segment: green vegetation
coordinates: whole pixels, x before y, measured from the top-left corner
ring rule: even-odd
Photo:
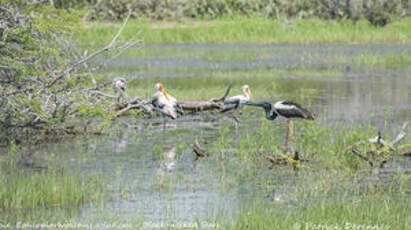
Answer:
[[[81,205],[86,202],[97,201],[103,196],[102,192],[103,188],[100,181],[95,177],[90,177],[84,178],[80,175],[77,175],[66,170],[51,170],[53,169],[42,172],[14,172],[0,175],[0,182],[2,186],[0,188],[0,212],[14,210],[32,210],[36,208],[73,208]]]
[[[407,28],[411,27],[411,18],[405,18],[395,22],[385,27],[375,27],[364,21],[359,21],[355,23],[348,21],[325,21],[317,19],[312,19],[296,20],[290,23],[280,20],[267,19],[258,17],[236,17],[234,18],[226,18],[207,21],[187,21],[182,23],[174,22],[150,22],[146,20],[135,20],[130,23],[124,31],[123,35],[124,39],[130,38],[131,36],[135,35],[136,31],[140,31],[140,38],[147,44],[196,44],[233,43],[256,44],[301,44],[324,43],[363,44],[402,43],[407,43],[411,42],[411,32]],[[110,23],[95,22],[86,25],[86,29],[74,37],[75,41],[82,46],[89,47],[101,46],[107,43],[118,28],[120,24],[114,23]]]
[[[98,88],[103,86],[99,84],[101,79],[92,75],[91,66],[86,65],[88,61],[103,52],[117,50],[108,48],[96,53],[88,55],[80,49],[74,47],[69,37],[78,29],[81,15],[78,11],[69,11],[52,7],[49,2],[25,1],[8,1],[1,1],[0,14],[0,71],[0,143],[8,145],[13,139],[19,142],[28,140],[21,137],[23,133],[38,137],[50,137],[55,135],[68,133],[65,126],[67,120],[74,117],[82,105],[96,103],[96,97],[89,98],[89,92],[84,88],[93,86]],[[117,45],[114,40],[111,45]],[[97,69],[101,67],[93,66]]]
[[[410,199],[405,196],[373,195],[370,197],[361,197],[350,199],[315,200],[306,203],[302,202],[298,204],[290,211],[284,212],[281,204],[276,205],[256,204],[243,210],[240,214],[237,220],[231,222],[221,221],[222,229],[276,229],[293,230],[298,229],[302,230],[317,229],[378,229],[386,229],[399,230],[406,229],[411,223],[409,212]]]
[[[320,125],[310,121],[298,120],[294,122],[294,140],[295,150],[299,152],[300,156],[311,161],[314,161],[323,168],[335,170],[361,170],[369,167],[368,162],[346,150],[347,147],[352,145],[361,141],[367,142],[360,147],[359,151],[363,153],[368,157],[378,162],[391,158],[396,152],[383,151],[378,155],[373,155],[371,152],[376,150],[374,144],[369,144],[367,140],[377,134],[376,128],[370,125],[365,127],[349,128],[342,124],[334,124],[332,129],[325,125]],[[253,129],[243,129],[239,138],[234,139],[226,127],[222,127],[217,138],[213,143],[213,153],[219,156],[229,154],[234,156],[239,160],[245,163],[261,163],[268,162],[265,156],[280,158],[286,157],[283,149],[285,129],[285,123],[280,121],[273,121],[263,120],[259,128]],[[304,167],[306,166],[303,161],[300,166]],[[404,149],[400,145],[398,149]],[[312,167],[309,163],[307,167]],[[263,115],[263,110],[260,114]]]
[[[82,205],[87,202],[94,202],[99,200],[105,196],[105,188],[102,182],[96,175],[90,175],[84,176],[74,172],[70,169],[58,166],[62,164],[51,156],[47,157],[47,167],[31,168],[31,164],[26,162],[31,156],[23,156],[26,152],[13,142],[9,145],[8,156],[5,162],[0,162],[1,169],[0,172],[0,195],[0,213],[18,213],[22,211],[35,211],[37,209],[68,209],[75,208]],[[23,169],[22,165],[29,165]]]
[[[129,11],[131,12],[133,17],[145,17],[158,20],[180,20],[184,18],[195,18],[199,19],[228,17],[239,16],[257,16],[265,18],[278,18],[282,17],[293,18],[311,18],[315,17],[323,19],[332,19],[337,20],[346,19],[354,21],[361,19],[365,19],[374,25],[383,26],[410,13],[409,5],[407,1],[402,1],[398,0],[394,1],[388,0],[364,1],[360,2],[349,0],[325,0],[321,1],[311,0],[278,0],[274,1],[260,0],[237,1],[233,0],[170,0],[166,1],[148,0],[132,1],[134,0],[124,0],[120,1],[104,0],[96,1],[90,0],[86,1],[72,0],[54,0],[54,6],[60,8],[79,8],[87,11],[87,15],[89,19],[99,19],[118,20],[126,17]]]

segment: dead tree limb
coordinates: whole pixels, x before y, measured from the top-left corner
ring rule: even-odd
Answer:
[[[205,111],[210,110],[219,110],[223,107],[225,99],[229,93],[231,88],[231,83],[225,91],[224,95],[219,98],[213,98],[207,101],[189,101],[183,100],[177,101],[177,105],[183,109],[184,111],[197,112]],[[142,111],[147,114],[152,114],[152,112],[156,110],[152,104],[153,99],[143,99],[136,97],[135,99],[129,100],[124,103],[118,103],[114,105],[114,106],[117,111],[115,118],[123,115],[129,111],[135,109],[143,110]],[[97,91],[92,91],[92,93],[101,95],[102,96],[112,98],[116,98],[118,97],[108,94]]]
[[[196,112],[210,110],[220,110],[224,104],[224,102],[229,93],[231,89],[231,83],[226,89],[226,90],[223,96],[219,98],[213,98],[207,101],[187,101],[185,100],[177,101],[177,103],[183,110],[187,111]]]

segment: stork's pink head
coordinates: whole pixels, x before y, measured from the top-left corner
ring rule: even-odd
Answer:
[[[166,99],[169,100],[168,96],[165,90],[164,89],[163,85],[161,83],[157,83],[155,86],[156,90],[162,92]]]
[[[251,92],[251,91],[248,85],[245,85],[242,87],[242,92],[243,90],[244,94],[249,95],[247,96],[251,99],[249,100],[254,100],[252,95]]]

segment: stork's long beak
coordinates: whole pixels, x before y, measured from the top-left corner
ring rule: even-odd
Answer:
[[[252,102],[254,99],[249,88],[247,88],[247,92]]]
[[[162,88],[161,90],[166,99],[169,100],[169,98],[165,90]]]
[[[256,102],[248,101],[244,104],[251,106],[260,107],[265,107],[263,106],[269,102]]]

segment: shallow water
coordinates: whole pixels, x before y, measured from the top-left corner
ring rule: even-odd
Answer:
[[[98,204],[86,204],[74,213],[66,214],[66,210],[60,210],[61,219],[67,218],[94,223],[105,222],[167,224],[175,222],[191,223],[211,221],[223,217],[233,218],[240,209],[248,204],[261,199],[269,202],[291,204],[303,198],[291,194],[297,186],[314,183],[318,173],[308,169],[296,174],[289,166],[270,169],[268,164],[245,165],[230,155],[230,148],[226,149],[224,161],[218,152],[206,159],[196,159],[190,146],[198,136],[211,142],[217,138],[222,129],[226,128],[233,139],[239,139],[243,130],[261,126],[262,112],[249,109],[250,114],[241,120],[240,128],[236,130],[231,120],[214,114],[191,115],[169,123],[164,131],[160,119],[120,119],[108,136],[75,139],[71,141],[34,147],[33,157],[39,166],[49,161],[50,155],[57,155],[58,161],[68,167],[85,175],[98,173],[106,182],[112,197]],[[361,55],[388,57],[411,53],[411,45],[372,45],[366,46],[326,45],[266,45],[262,46],[246,45],[154,45],[132,51],[112,63],[105,75],[109,78],[118,75],[125,76],[131,84],[147,88],[142,91],[148,96],[155,90],[150,87],[156,81],[162,81],[171,92],[178,94],[178,89],[186,90],[196,87],[224,89],[227,82],[235,83],[231,95],[239,93],[241,84],[248,84],[258,100],[272,101],[290,99],[301,103],[318,115],[318,123],[332,127],[337,124],[342,124],[346,127],[356,127],[371,123],[388,135],[396,133],[403,122],[411,120],[411,70],[408,64],[382,65],[378,63],[362,63],[356,59]],[[386,166],[377,176],[365,174],[368,179],[374,177],[387,184],[396,173],[411,174],[410,158],[398,158]],[[46,219],[57,213],[44,210],[30,211],[30,216],[39,216]],[[319,199],[314,195],[306,194],[303,199]],[[6,219],[21,220],[27,217],[10,216]],[[284,125],[280,120],[274,125]],[[134,52],[142,52],[138,57]],[[342,187],[336,191],[347,189]],[[338,173],[331,175],[339,177]]]

